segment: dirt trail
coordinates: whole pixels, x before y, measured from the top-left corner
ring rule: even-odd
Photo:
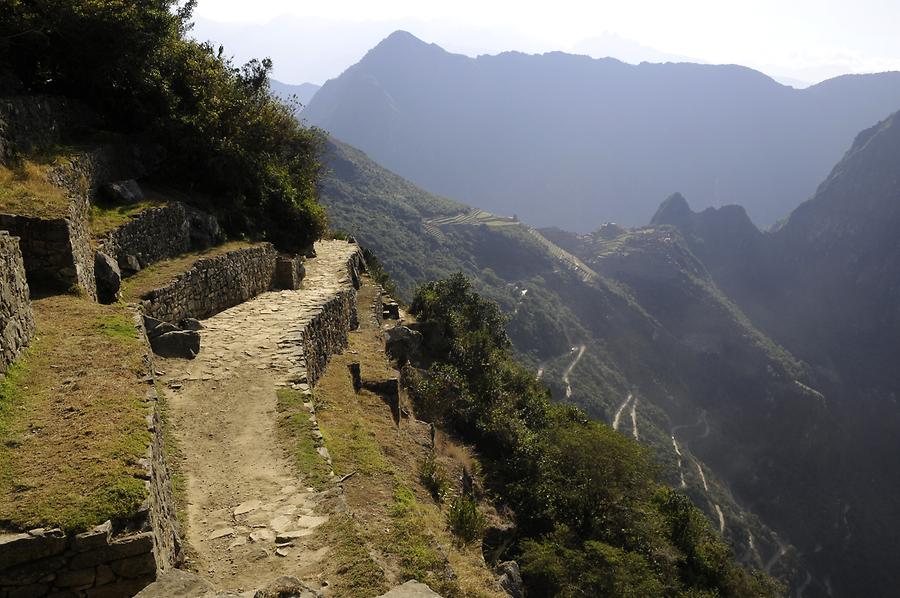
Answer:
[[[276,443],[276,390],[305,375],[305,366],[295,337],[320,306],[348,283],[346,264],[356,247],[344,241],[316,243],[317,258],[308,261],[302,290],[266,293],[205,320],[200,354],[193,360],[159,360],[157,368],[166,372],[161,377],[168,401],[171,425],[182,458],[181,467],[186,482],[187,540],[190,565],[220,588],[258,588],[281,574],[309,578],[326,551],[305,549],[302,540],[328,519],[327,513],[343,500],[338,491],[314,492],[298,479],[283,448]]]
[[[624,410],[632,399],[633,396],[630,392],[624,402],[620,405],[615,414],[613,420],[612,425],[614,430],[618,431],[621,415]]]
[[[566,397],[568,398],[572,396],[572,390],[570,384],[569,376],[582,357],[586,349],[586,345],[582,344],[577,348],[577,354],[575,358],[563,373],[562,379],[565,385],[565,389]],[[572,349],[575,351],[576,347]]]
[[[639,441],[639,436],[637,422],[637,412],[638,400],[636,396],[633,401],[631,409],[630,416],[632,422],[632,426],[633,436],[636,441]]]

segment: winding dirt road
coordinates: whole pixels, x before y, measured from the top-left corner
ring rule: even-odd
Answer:
[[[572,348],[572,352],[577,349],[577,355],[564,372],[562,378],[565,385],[565,389],[566,397],[568,398],[572,397],[572,393],[569,376],[582,357],[586,349],[586,345],[582,344],[576,348]]]

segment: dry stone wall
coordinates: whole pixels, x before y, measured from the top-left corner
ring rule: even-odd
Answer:
[[[187,252],[191,249],[190,226],[186,209],[183,204],[176,202],[166,206],[147,209],[141,212],[128,222],[109,233],[100,246],[99,250],[115,259],[123,271],[134,271],[136,266],[143,268],[155,262]]]
[[[15,153],[29,153],[50,147],[64,141],[74,129],[82,128],[95,122],[96,118],[84,107],[76,102],[64,98],[49,96],[16,96],[0,98],[0,161],[8,160]]]
[[[134,595],[156,579],[157,575],[174,567],[181,560],[181,543],[179,538],[170,471],[166,463],[158,397],[154,386],[150,386],[148,393],[147,425],[151,440],[146,456],[142,461],[147,492],[145,501],[133,520],[116,528],[109,520],[83,533],[67,534],[58,529],[38,529],[17,533],[0,533],[0,598],[59,596],[97,598],[126,598]],[[152,381],[154,371],[148,346],[147,354],[148,380]],[[136,315],[136,325],[146,339],[141,318]]]
[[[345,266],[347,275],[342,288],[333,296],[322,304],[321,309],[311,318],[302,331],[303,358],[305,363],[307,383],[314,386],[324,372],[331,355],[341,352],[347,345],[349,332],[358,328],[358,314],[357,291],[361,283],[359,276],[360,272],[366,270],[361,251],[357,249],[348,256]]]
[[[94,275],[94,254],[91,247],[88,220],[88,200],[84,194],[70,197],[67,218],[42,219],[10,214],[0,214],[0,229],[6,230],[20,238],[20,247],[28,280],[32,290],[63,292],[79,287],[86,295],[96,299],[96,285]]]
[[[187,318],[204,319],[228,308],[239,304],[269,289],[272,284],[277,253],[271,244],[264,243],[255,246],[226,253],[222,255],[197,261],[190,270],[180,275],[168,285],[151,291],[142,297],[142,307],[146,315],[171,323],[178,323]]]
[[[16,357],[22,348],[27,345],[34,332],[35,325],[24,266],[18,240],[4,231],[0,231],[0,374],[4,373],[9,365]]]

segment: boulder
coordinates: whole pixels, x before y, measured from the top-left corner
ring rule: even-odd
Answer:
[[[99,251],[95,253],[94,267],[98,299],[102,303],[107,304],[115,302],[121,286],[121,272],[117,262],[113,258]]]
[[[323,594],[314,590],[295,577],[287,576],[283,576],[271,582],[264,588],[259,590],[255,593],[254,598],[322,598]]]
[[[148,339],[153,339],[166,333],[178,331],[177,327],[170,323],[145,315],[143,317],[144,326],[147,333]]]
[[[422,334],[405,326],[397,326],[386,331],[385,349],[388,355],[402,365],[411,360],[414,360],[421,348],[423,340]]]
[[[118,262],[118,266],[125,277],[132,276],[141,270],[142,266],[137,256],[130,254],[119,255]]]
[[[194,318],[186,318],[180,322],[181,329],[196,331],[203,330],[205,327],[200,321]]]
[[[164,573],[160,574],[155,582],[149,585],[137,594],[135,598],[184,598],[208,595],[214,592],[214,588],[211,583],[195,574],[187,571],[176,569],[170,569]]]
[[[200,335],[197,331],[189,330],[178,330],[169,332],[150,338],[151,347],[154,353],[163,357],[193,359],[200,351]]]
[[[143,192],[137,182],[132,179],[107,183],[101,186],[100,191],[101,198],[108,202],[119,205],[133,204],[141,201],[145,198]]]
[[[415,580],[410,580],[403,584],[376,598],[442,598],[436,593],[428,586]]]
[[[204,249],[219,244],[224,238],[224,234],[220,226],[216,217],[210,214],[189,206],[185,206],[189,228],[189,233],[192,250]]]
[[[523,582],[518,564],[514,561],[506,561],[497,566],[497,571],[499,574],[498,582],[505,592],[512,598],[525,598]]]

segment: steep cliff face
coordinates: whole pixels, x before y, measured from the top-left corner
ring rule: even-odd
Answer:
[[[828,397],[830,438],[809,467],[821,471],[830,498],[812,502],[818,506],[796,532],[796,538],[837,591],[852,593],[864,588],[867,595],[887,595],[892,582],[887,556],[897,552],[896,540],[885,530],[900,520],[893,497],[900,486],[900,473],[893,460],[900,447],[895,431],[900,422],[896,399],[900,378],[896,366],[900,333],[900,246],[896,232],[900,226],[900,117],[896,114],[858,135],[851,148],[810,200],[798,207],[778,229],[765,234],[743,225],[737,229],[728,217],[729,208],[692,213],[682,198],[668,199],[659,210],[653,222],[675,225],[718,284],[745,311],[755,325],[808,364],[817,388]]]

